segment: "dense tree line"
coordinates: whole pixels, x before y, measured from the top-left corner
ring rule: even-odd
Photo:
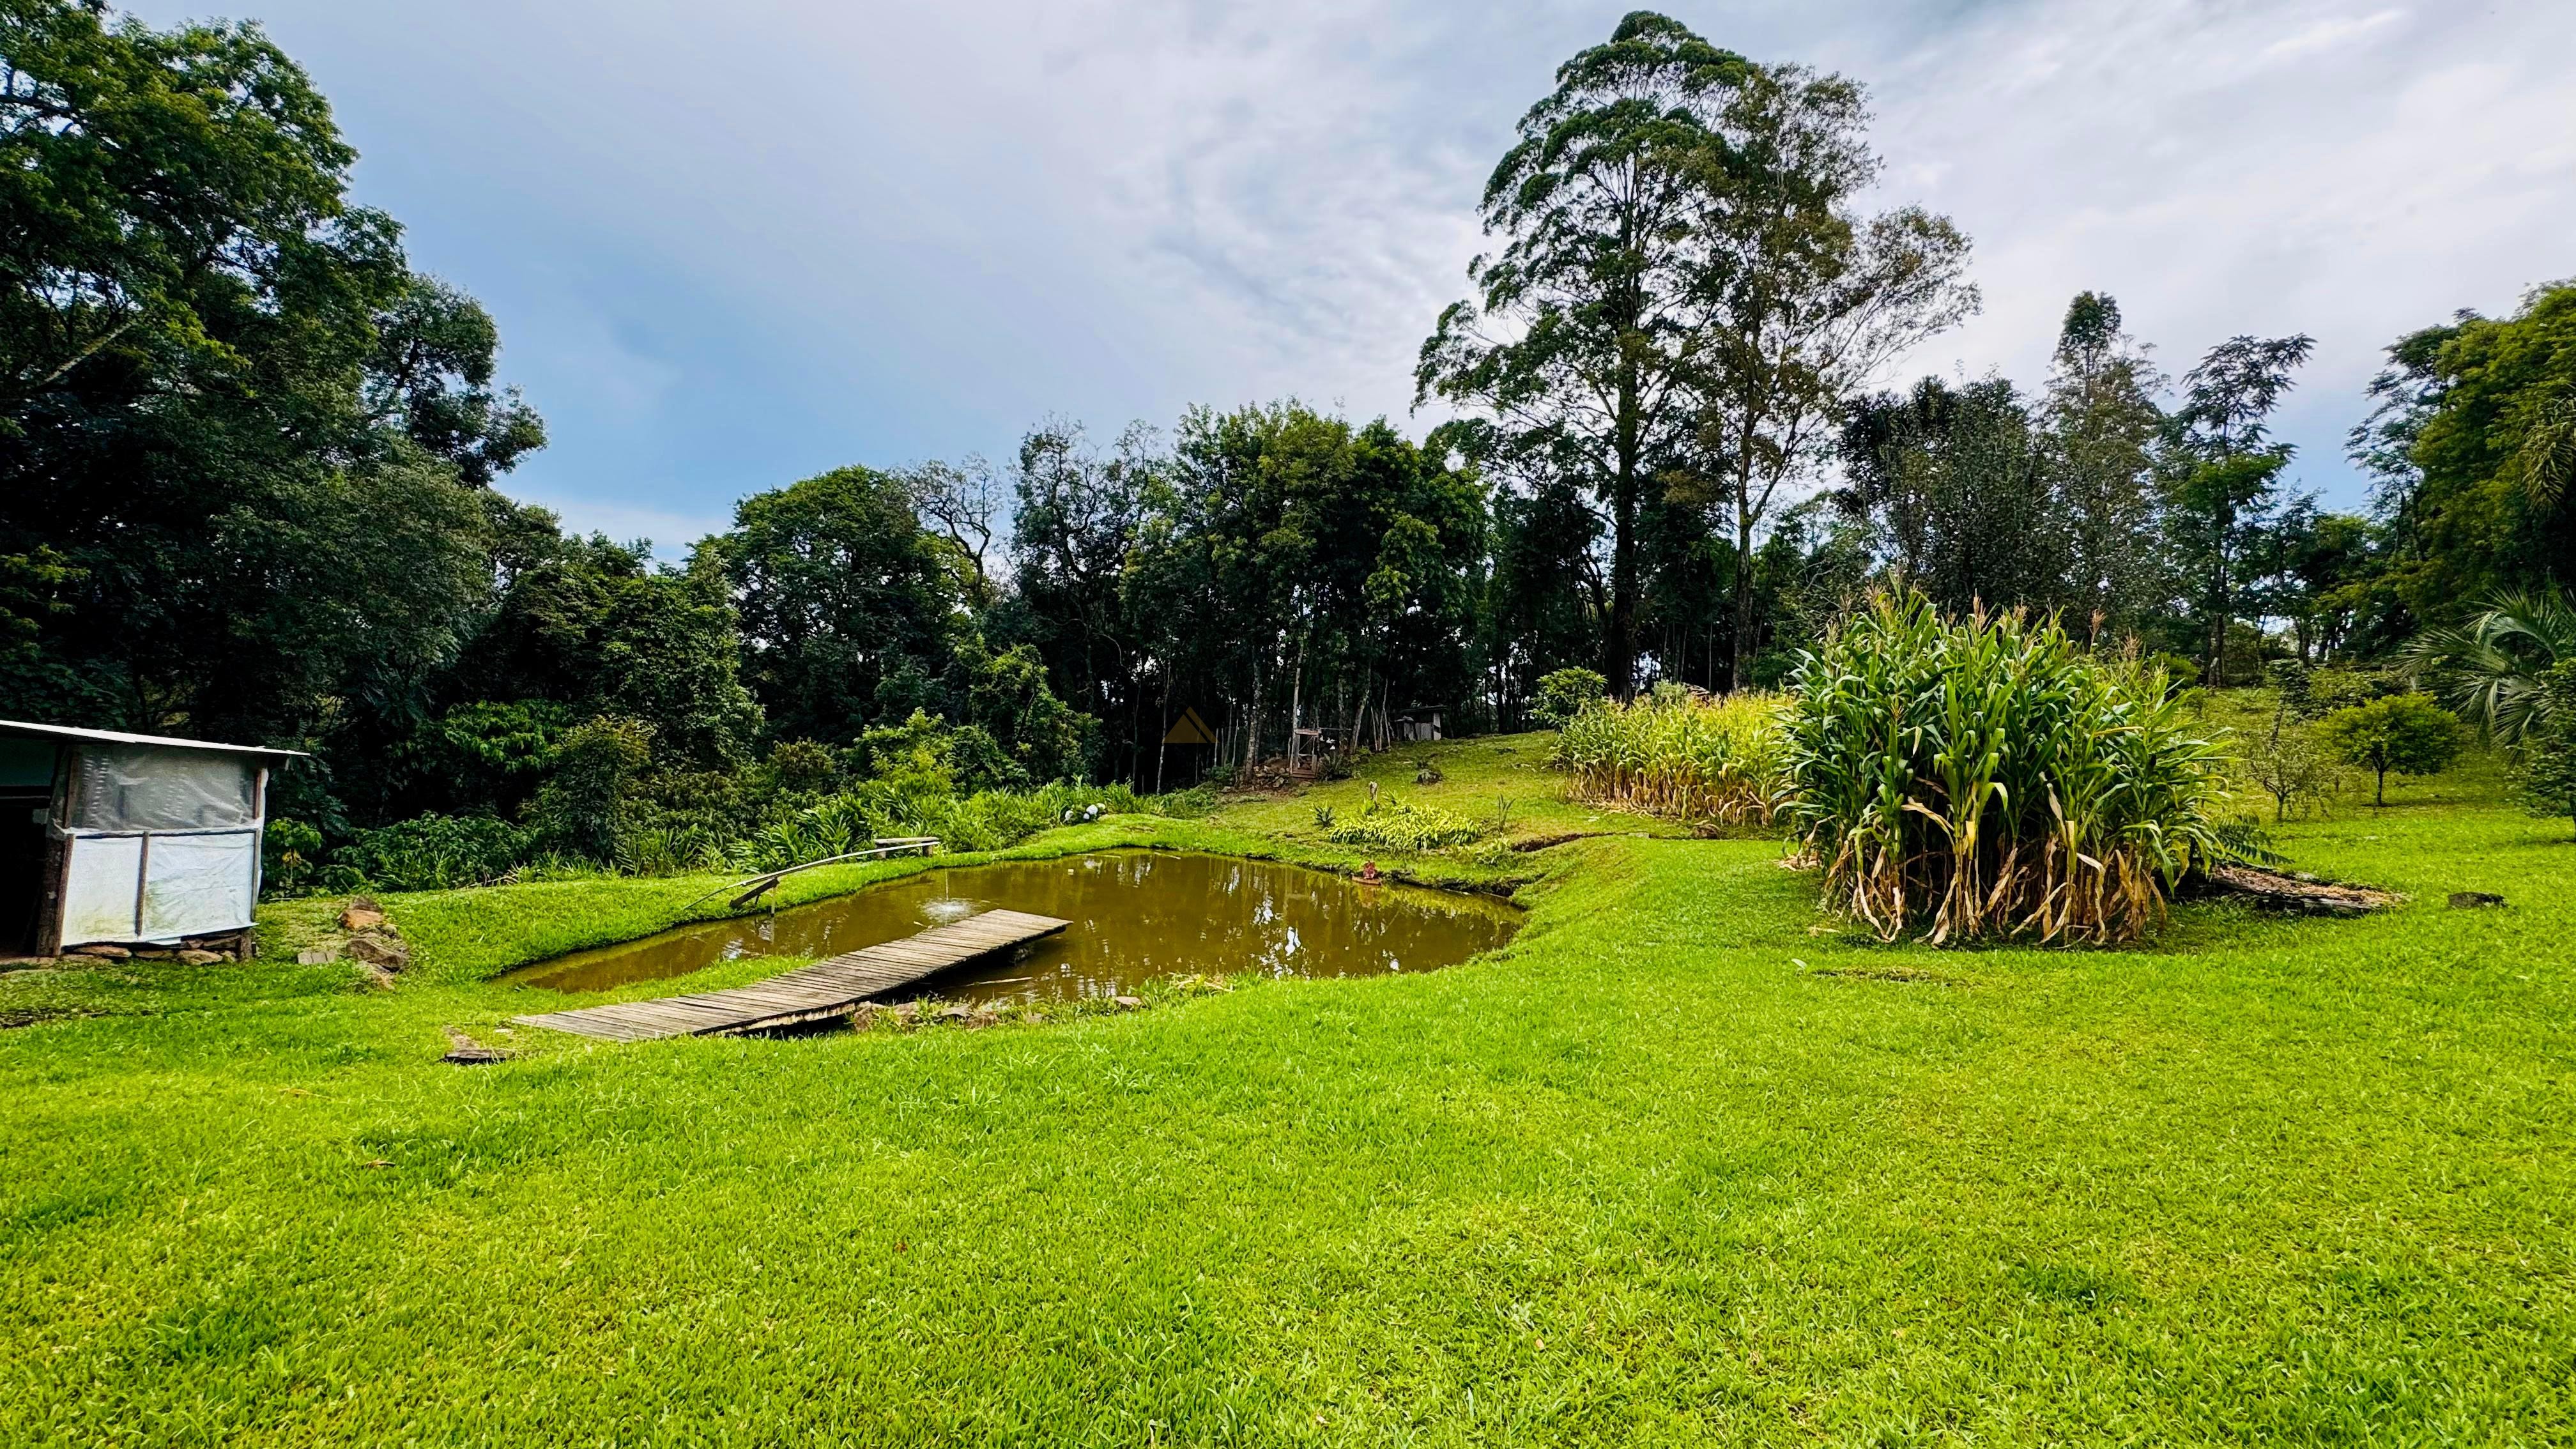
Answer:
[[[2268,661],[2385,657],[2502,592],[2576,584],[2576,285],[2539,289],[2509,318],[2459,317],[2394,342],[2349,446],[2376,486],[2367,512],[2331,513],[2298,488],[2270,421],[2312,349],[2307,337],[2226,339],[2169,380],[2105,293],[2072,299],[2045,378],[1886,379],[1890,363],[1976,308],[1965,236],[1919,208],[1859,209],[1877,174],[1862,91],[1843,78],[1749,60],[1643,12],[1563,66],[1487,184],[1481,216],[1497,244],[1421,348],[1416,389],[1451,419],[1423,434],[1281,402],[1191,412],[1099,443],[1076,421],[1042,421],[1008,461],[845,467],[741,500],[730,528],[658,563],[648,546],[574,535],[499,489],[546,434],[536,412],[497,380],[498,328],[469,295],[410,267],[396,222],[348,200],[352,152],[303,73],[252,25],[143,26],[80,0],[0,0],[0,692],[7,716],[306,746],[321,768],[290,775],[281,807],[338,836],[422,814],[542,823],[569,852],[604,854],[616,805],[752,829],[774,806],[930,753],[963,789],[1111,778],[1151,788],[1305,749],[1381,746],[1406,710],[1437,706],[1461,729],[1520,726],[1549,672],[1589,665],[1622,694],[1666,679],[1721,690],[1768,684],[1872,587],[1901,581],[1946,607],[2056,610],[2088,646],[2144,644],[2224,681],[2253,679]],[[1161,741],[1185,708],[1221,738],[1177,757]]]

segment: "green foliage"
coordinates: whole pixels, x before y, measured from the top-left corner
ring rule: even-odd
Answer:
[[[1933,944],[2000,935],[2097,944],[2134,939],[2163,919],[2167,894],[2185,873],[2234,853],[2216,814],[2224,799],[2222,752],[2194,732],[2163,675],[2082,652],[2057,625],[2008,615],[1947,622],[1921,597],[1880,599],[1831,638],[1800,668],[1786,732],[1796,831],[1824,868],[1828,902],[1890,940],[1921,922]]]
[[[839,763],[830,748],[811,740],[789,739],[775,744],[764,762],[773,780],[781,791],[799,794],[824,792],[838,782],[840,775]]]
[[[2526,804],[2537,814],[2576,820],[2576,658],[2547,669],[2539,681],[2544,707],[2534,713],[2538,722],[2522,736],[2517,782]]]
[[[321,869],[323,837],[312,825],[287,817],[270,817],[263,833],[262,894],[275,898],[289,898],[302,895],[317,883]]]
[[[936,836],[949,851],[1002,849],[1096,807],[1109,814],[1142,811],[1144,803],[1126,786],[1104,787],[1059,783],[1028,791],[982,791],[960,796],[935,774],[910,774],[867,781],[768,826],[735,846],[725,855],[734,867],[749,871],[771,870],[862,850],[875,838],[920,835]]]
[[[2341,783],[2334,756],[2320,739],[2315,726],[2283,708],[2268,728],[2247,739],[2242,751],[2248,777],[2274,801],[2276,822],[2313,810],[2322,813],[2326,801],[2336,793]]]
[[[1033,646],[1022,644],[996,654],[985,648],[980,639],[968,639],[957,648],[950,668],[962,683],[956,694],[967,729],[977,731],[985,744],[1000,751],[998,763],[974,767],[996,787],[1025,786],[1028,782],[1081,778],[1088,774],[1099,722],[1067,705],[1050,690],[1044,661]]]
[[[1549,673],[1538,679],[1538,691],[1529,708],[1531,719],[1543,727],[1561,729],[1587,709],[1606,699],[1607,685],[1605,677],[1597,671],[1572,665]]]
[[[487,884],[510,874],[530,852],[532,834],[495,818],[425,815],[384,827],[358,832],[352,842],[333,853],[332,888],[395,891],[435,890]]]
[[[2568,486],[2576,450],[2576,283],[2561,282],[2534,289],[2510,317],[2491,319],[2471,314],[2402,338],[2389,349],[2391,365],[2372,385],[2383,406],[2356,434],[2356,454],[2381,475],[2384,511],[2405,543],[2391,588],[2417,618],[2438,623],[2456,618],[2462,602],[2502,593],[2576,587],[2576,489]]]
[[[495,336],[473,303],[409,272],[393,219],[346,202],[351,150],[307,77],[253,24],[187,24],[164,30],[71,0],[21,0],[0,16],[9,81],[0,108],[0,510],[0,687],[14,715],[233,739],[301,742],[326,729],[403,733],[419,707],[422,678],[442,664],[489,584],[477,487],[542,439],[533,413],[488,389]]]
[[[1395,852],[1422,853],[1472,844],[1486,838],[1494,827],[1488,822],[1472,819],[1432,806],[1412,804],[1390,794],[1371,802],[1360,815],[1326,829],[1324,838],[1335,843]]]
[[[2544,589],[2508,593],[2492,599],[2466,624],[2428,630],[2409,642],[2404,652],[2407,670],[2449,701],[2484,734],[2509,745],[2527,731],[2544,725],[2554,705],[2541,679],[2556,664],[2576,660],[2576,605],[2564,591]]]
[[[1894,574],[1924,590],[1937,606],[1962,614],[1978,605],[2053,609],[2069,601],[2075,566],[2070,510],[2057,495],[2052,468],[2025,403],[2012,382],[1996,376],[1960,387],[1926,376],[1906,395],[1887,394],[1855,404],[1846,422],[1843,449],[1853,479],[1845,506],[1880,519]]]
[[[2385,805],[2385,778],[2392,772],[2409,775],[2433,775],[2449,768],[2465,746],[2465,732],[2458,718],[2421,694],[2400,694],[2341,709],[2325,717],[2317,726],[2321,743],[2340,761],[2375,772],[2374,805]]]
[[[951,627],[942,557],[921,525],[902,479],[854,465],[748,498],[737,506],[734,530],[708,543],[704,565],[721,570],[735,594],[749,659],[745,679],[783,735],[845,740],[867,721],[902,718],[916,708],[936,704],[937,681],[946,666]]]
[[[528,816],[538,845],[547,850],[603,864],[616,859],[633,783],[651,762],[653,727],[638,720],[601,716],[569,731],[556,751],[553,770],[532,803]]]
[[[1694,822],[1769,824],[1786,804],[1789,789],[1787,739],[1782,726],[1789,702],[1782,696],[1744,692],[1713,700],[1667,684],[1628,704],[1608,702],[1584,711],[1561,731],[1550,763],[1571,772],[1570,789],[1578,797],[1619,803]]]
[[[1029,775],[980,725],[950,727],[942,717],[916,709],[902,724],[864,731],[852,755],[857,775],[887,781],[902,789],[925,788],[938,791],[1019,790],[1029,788]]]

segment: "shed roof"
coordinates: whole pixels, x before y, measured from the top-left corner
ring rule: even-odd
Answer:
[[[121,745],[187,749],[272,758],[305,758],[308,752],[179,738],[4,720],[0,720],[0,736],[12,735]]]

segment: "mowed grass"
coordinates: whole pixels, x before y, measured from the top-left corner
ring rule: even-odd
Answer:
[[[2410,892],[2408,906],[2362,922],[2284,921],[2195,907],[2150,949],[1927,951],[1818,930],[1812,877],[1780,870],[1776,844],[1609,835],[1531,854],[1530,926],[1504,953],[1429,976],[1271,984],[1044,1026],[609,1046],[521,1031],[502,1067],[441,1066],[442,1023],[489,1033],[530,996],[471,979],[511,955],[501,927],[455,934],[407,901],[396,912],[430,961],[393,993],[359,991],[338,968],[126,968],[99,982],[0,976],[0,1005],[114,994],[155,1014],[55,1020],[0,1033],[0,1443],[1309,1443],[2564,1442],[2576,1416],[2576,845],[2469,786],[2437,783],[2282,832],[2301,865]],[[1111,821],[1038,847],[1155,840],[1329,859],[1298,838],[1309,800],[1231,806],[1213,823]],[[1514,791],[1542,830],[1659,830],[1553,800],[1525,756],[1454,748],[1426,799]],[[2505,893],[2504,911],[2448,912],[2458,889]]]

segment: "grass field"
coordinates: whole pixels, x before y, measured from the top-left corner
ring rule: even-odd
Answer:
[[[526,998],[481,979],[518,961],[670,922],[703,882],[583,882],[391,902],[422,959],[393,992],[365,990],[344,967],[144,965],[0,975],[0,1091],[0,1444],[480,1443],[1581,1444],[2059,1442],[2552,1443],[2576,1431],[2576,847],[2470,774],[2280,831],[2301,867],[2410,892],[2407,906],[2363,921],[2287,921],[2192,907],[2149,949],[2108,952],[1888,948],[1825,927],[1775,842],[1687,839],[1654,822],[1563,803],[1524,739],[1453,747],[1437,787],[1381,761],[1381,783],[1465,813],[1509,797],[1514,834],[1595,836],[1467,861],[1380,861],[1453,883],[1518,888],[1531,923],[1507,951],[1433,975],[1261,985],[1047,1025],[613,1046],[520,1031],[500,1067],[442,1066],[442,1024],[491,1034]],[[1124,818],[1040,838],[1033,850],[1158,842],[1348,865],[1361,853],[1317,843],[1313,807],[1359,808],[1362,780],[1182,821]],[[2452,913],[2444,895],[2497,890],[2508,909]],[[313,924],[309,907],[268,922],[275,945]]]

